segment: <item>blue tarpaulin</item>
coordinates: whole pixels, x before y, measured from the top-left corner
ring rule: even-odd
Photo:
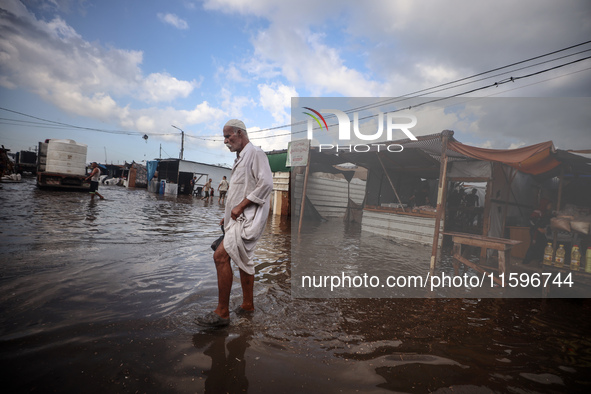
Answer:
[[[146,162],[147,166],[147,180],[148,184],[153,177],[157,169],[158,161],[156,160],[152,160],[154,161],[148,161]]]

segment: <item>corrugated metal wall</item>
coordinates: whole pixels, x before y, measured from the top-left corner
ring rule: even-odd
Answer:
[[[309,174],[307,190],[307,196],[314,205],[322,217],[344,217],[345,215],[349,196],[352,200],[358,204],[362,204],[364,199],[366,182],[355,178],[351,181],[348,193],[348,182],[344,179],[333,179],[333,175],[322,173],[314,173]],[[304,175],[299,173],[296,178],[296,184],[293,202],[297,208],[295,214],[299,217],[299,208],[301,204],[301,199]]]
[[[362,230],[388,237],[401,239],[418,242],[426,244],[432,244],[435,225],[435,218],[428,218],[399,214],[388,212],[380,212],[365,209],[363,212],[362,223]],[[443,228],[441,225],[440,229],[442,232]]]

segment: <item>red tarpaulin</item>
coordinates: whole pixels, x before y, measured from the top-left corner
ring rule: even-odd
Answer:
[[[555,159],[552,154],[555,150],[552,141],[545,142],[521,148],[508,150],[499,150],[482,148],[465,145],[457,141],[449,141],[447,148],[469,157],[481,160],[501,162],[517,169],[522,172],[534,175],[538,175],[549,171],[558,166],[561,162]]]

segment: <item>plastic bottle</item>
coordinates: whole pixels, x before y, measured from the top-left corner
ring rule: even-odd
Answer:
[[[549,241],[547,245],[545,248],[544,253],[543,264],[546,265],[550,266],[552,265],[553,251],[552,243],[550,242]]]
[[[591,273],[591,247],[588,247],[586,253],[586,257],[585,272],[590,273]]]
[[[560,244],[559,247],[556,252],[555,262],[555,266],[561,268],[564,266],[565,256],[566,253],[563,244]]]
[[[579,271],[580,267],[580,264],[581,254],[577,245],[574,245],[572,249],[571,254],[570,269],[574,271]]]

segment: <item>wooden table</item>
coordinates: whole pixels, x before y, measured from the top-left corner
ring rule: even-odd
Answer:
[[[482,274],[486,272],[483,268],[471,262],[461,255],[461,245],[467,245],[474,246],[486,249],[493,249],[498,250],[498,254],[499,274],[505,274],[510,264],[511,247],[521,243],[521,241],[470,234],[454,232],[442,232],[443,235],[448,235],[452,237],[453,244],[453,262],[455,275],[459,275],[459,263],[469,266]],[[493,277],[493,280],[500,285],[503,285],[500,279]]]

